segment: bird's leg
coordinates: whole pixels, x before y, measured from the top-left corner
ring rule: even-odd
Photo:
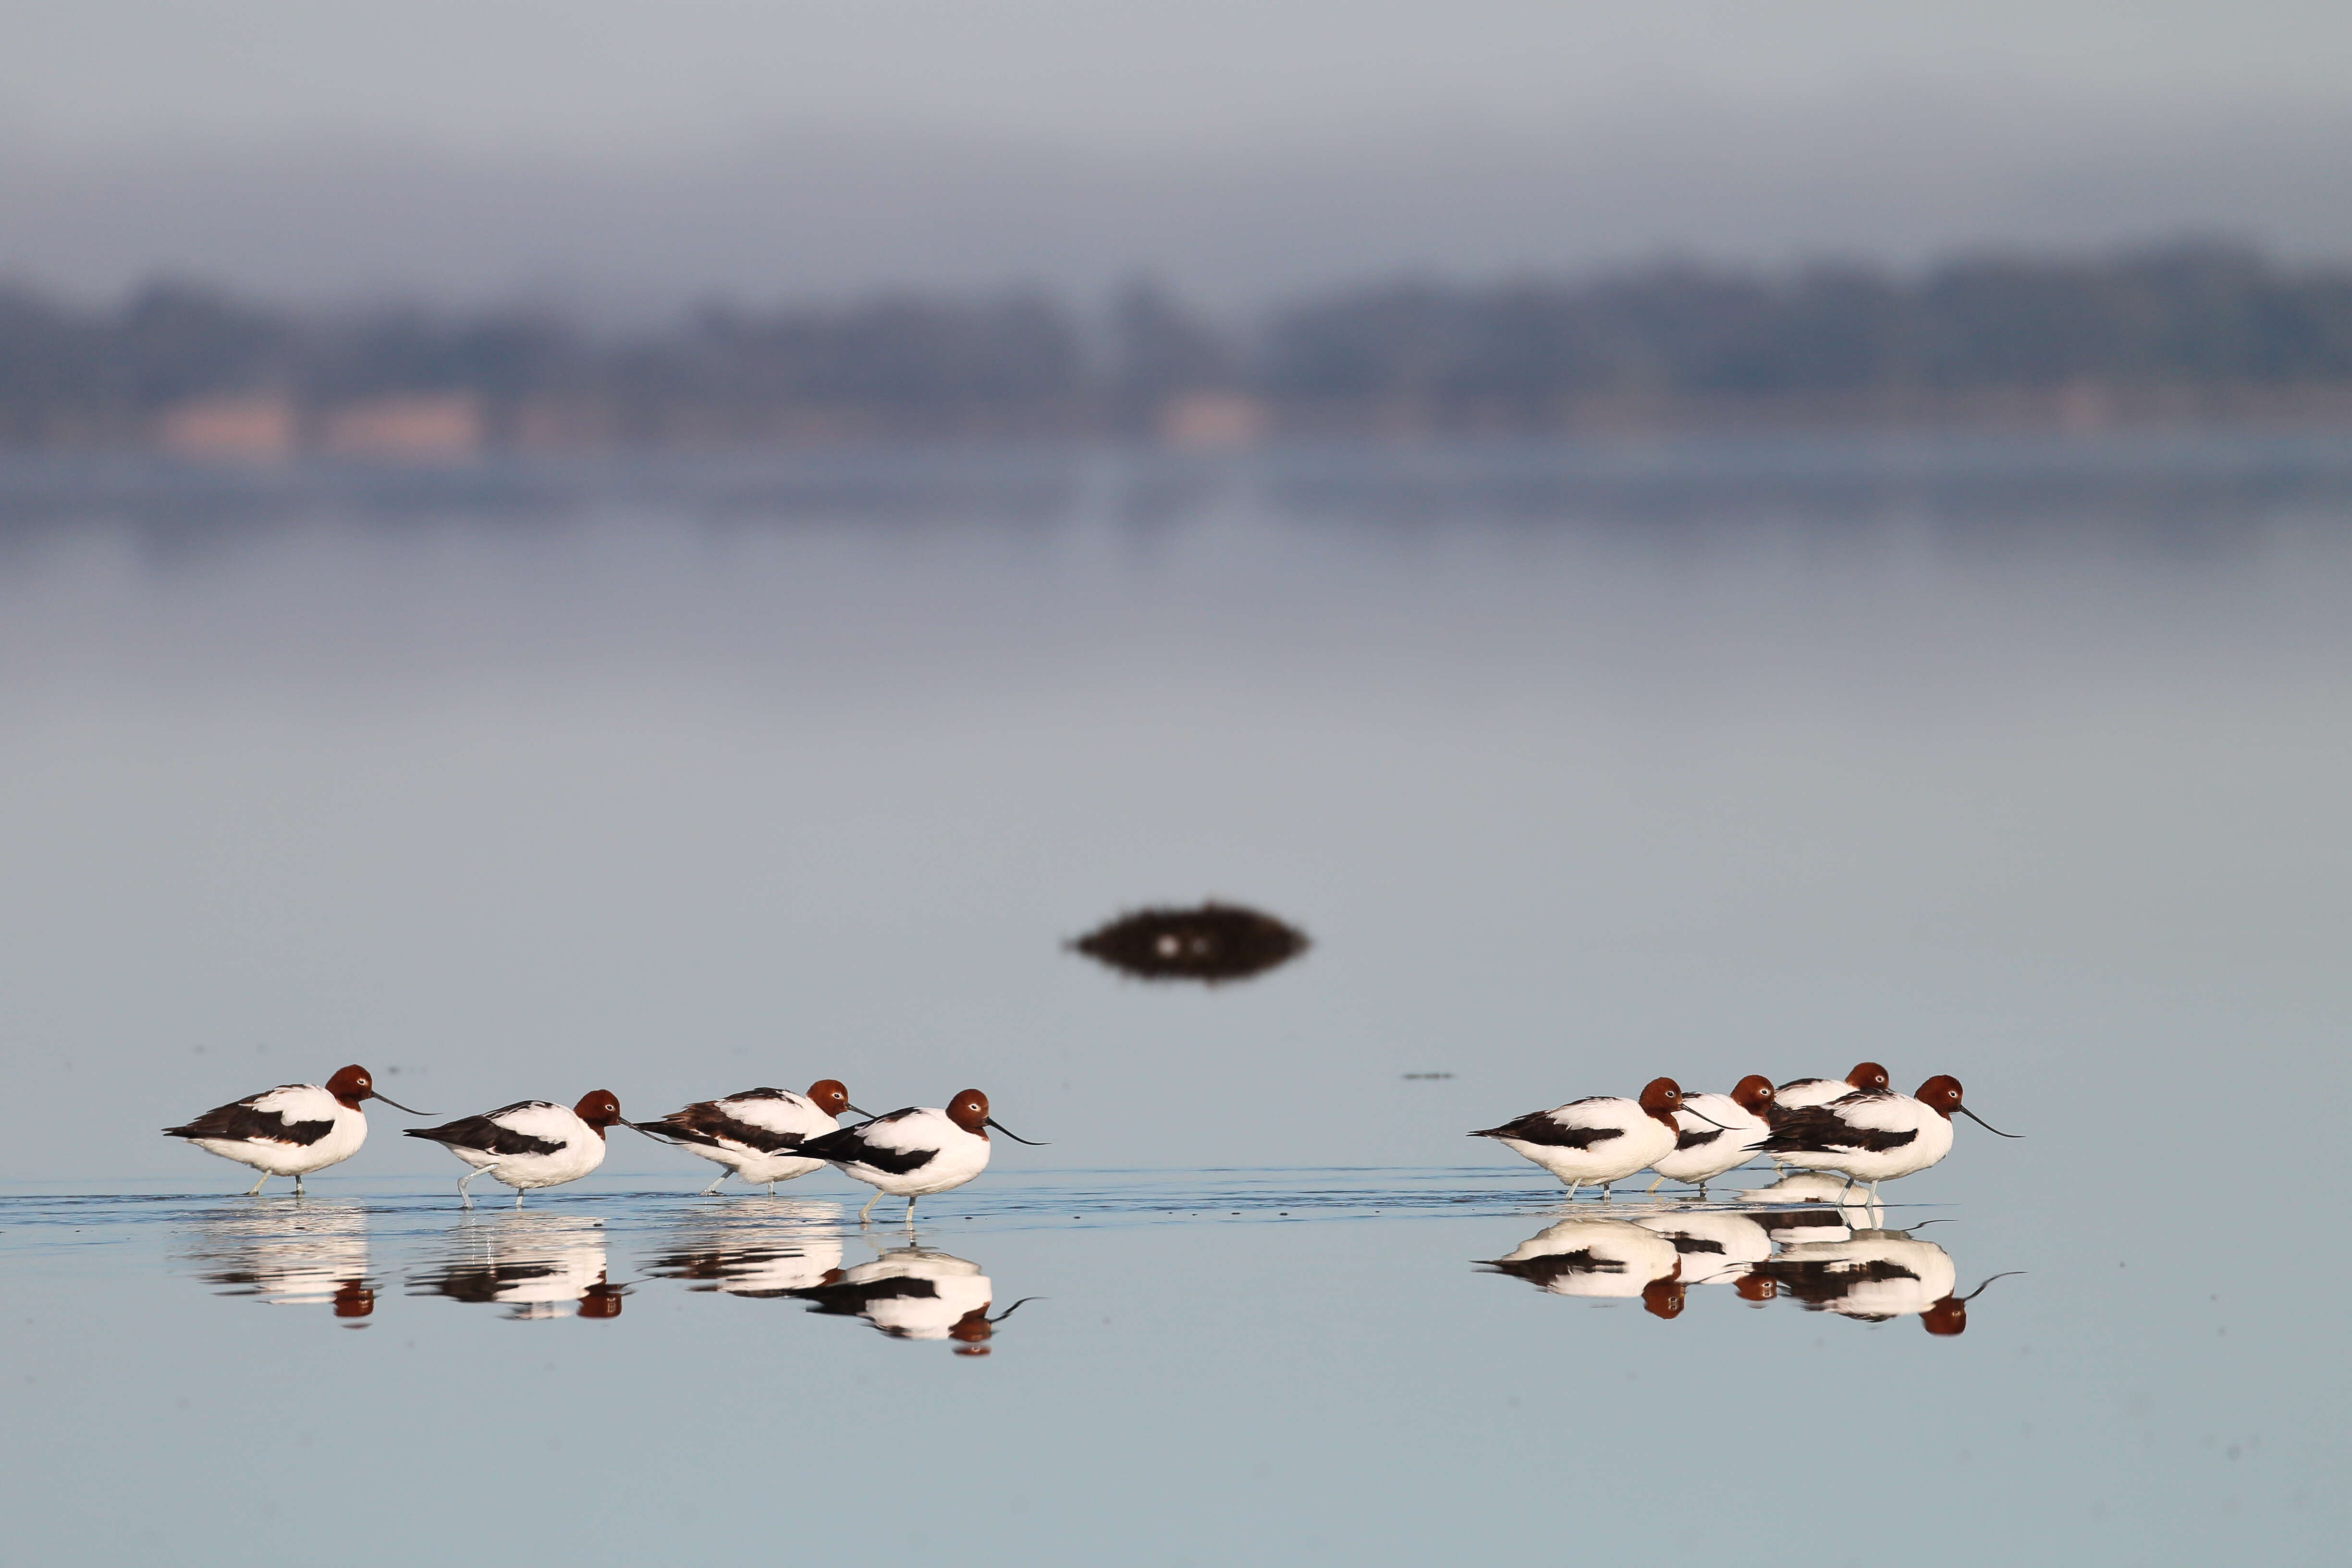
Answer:
[[[462,1204],[468,1208],[472,1206],[469,1190],[469,1183],[482,1174],[487,1167],[477,1167],[465,1177],[461,1179],[458,1187]]]
[[[861,1226],[866,1225],[871,1210],[883,1194],[877,1187],[874,1194],[859,1211],[858,1221]]]
[[[775,1183],[772,1181],[766,1184],[767,1194],[772,1197],[775,1194]]]
[[[907,1228],[911,1234],[913,1227],[913,1216],[918,1195],[910,1195],[903,1217]]]
[[[1663,1183],[1664,1179],[1663,1175],[1659,1175],[1653,1183],[1649,1188],[1645,1190],[1645,1196],[1655,1193]]]
[[[305,1195],[305,1191],[302,1173],[298,1173],[295,1176],[296,1184],[294,1191],[296,1196],[300,1197]]]
[[[714,1195],[726,1180],[729,1173],[722,1167],[720,1173],[713,1182],[698,1195],[703,1196]]]
[[[1611,1201],[1612,1183],[1602,1183],[1600,1191],[1601,1201],[1604,1202]]]
[[[264,1171],[252,1187],[247,1190],[246,1195],[256,1195],[259,1194],[263,1185],[268,1178],[268,1173]]]
[[[515,1201],[514,1205],[517,1210],[522,1209],[526,1188],[517,1188],[515,1192]]]
[[[1582,1184],[1579,1182],[1571,1182],[1566,1201],[1572,1205]]]

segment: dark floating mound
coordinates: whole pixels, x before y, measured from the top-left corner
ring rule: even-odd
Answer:
[[[1069,943],[1072,948],[1128,974],[1153,981],[1187,980],[1213,984],[1249,978],[1289,962],[1310,945],[1307,935],[1276,918],[1244,907],[1213,901],[1190,909],[1152,908],[1129,913]]]

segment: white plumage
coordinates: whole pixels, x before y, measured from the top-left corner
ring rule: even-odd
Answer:
[[[247,1195],[256,1194],[271,1175],[291,1175],[300,1194],[303,1176],[351,1158],[365,1142],[367,1124],[361,1102],[379,1096],[366,1069],[352,1064],[338,1070],[324,1085],[300,1084],[280,1086],[214,1109],[183,1125],[163,1130],[215,1155],[255,1168],[261,1173]]]
[[[805,1094],[763,1087],[716,1100],[695,1102],[659,1121],[637,1124],[640,1131],[666,1139],[725,1168],[703,1195],[714,1194],[730,1173],[752,1184],[774,1184],[822,1168],[825,1162],[799,1154],[798,1146],[808,1139],[836,1131],[838,1115],[856,1109],[839,1080],[825,1079],[814,1082]]]
[[[621,1119],[616,1097],[599,1089],[585,1096],[572,1109],[542,1100],[523,1101],[435,1128],[406,1130],[405,1135],[437,1142],[475,1169],[458,1184],[461,1198],[470,1205],[469,1183],[485,1173],[515,1190],[518,1207],[526,1191],[564,1184],[588,1174],[602,1163],[605,1154],[605,1131],[613,1124],[631,1125]]]
[[[1952,1114],[1966,1114],[2006,1139],[1964,1107],[1961,1084],[1948,1075],[1936,1075],[1922,1084],[1916,1097],[1881,1091],[1855,1091],[1832,1102],[1774,1116],[1774,1131],[1764,1149],[1799,1165],[1840,1173],[1850,1180],[1869,1183],[1875,1202],[1877,1184],[1927,1169],[1945,1158],[1953,1142]]]
[[[858,1215],[862,1223],[883,1194],[907,1196],[909,1223],[918,1197],[959,1187],[980,1174],[989,1163],[991,1146],[986,1129],[992,1127],[1019,1142],[1026,1142],[990,1117],[988,1098],[981,1091],[970,1089],[958,1094],[946,1108],[906,1108],[807,1142],[803,1152],[829,1161],[846,1174],[877,1189]]]
[[[1685,1095],[1675,1117],[1679,1130],[1675,1148],[1652,1164],[1661,1179],[1696,1184],[1703,1194],[1707,1182],[1748,1161],[1769,1130],[1764,1114],[1771,1107],[1775,1091],[1768,1079],[1753,1073],[1741,1079],[1729,1095],[1706,1093]]]
[[[1681,1261],[1674,1242],[1654,1231],[1617,1219],[1563,1219],[1524,1242],[1503,1258],[1486,1261],[1486,1268],[1526,1280],[1549,1293],[1582,1298],[1640,1299],[1653,1314],[1671,1318],[1681,1311]]]
[[[1685,1286],[1701,1284],[1737,1285],[1757,1262],[1772,1255],[1773,1244],[1770,1233],[1752,1215],[1724,1210],[1703,1208],[1643,1216],[1631,1222],[1668,1239],[1681,1259],[1680,1279]]]
[[[1582,1184],[1600,1184],[1605,1199],[1609,1185],[1650,1165],[1673,1152],[1680,1131],[1673,1116],[1681,1104],[1680,1091],[1672,1079],[1659,1078],[1646,1086],[1638,1100],[1616,1097],[1590,1097],[1549,1110],[1527,1113],[1510,1122],[1469,1134],[1495,1139],[1570,1184],[1570,1199]]]

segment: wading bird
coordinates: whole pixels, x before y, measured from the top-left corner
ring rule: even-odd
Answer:
[[[280,1086],[211,1110],[184,1125],[163,1130],[166,1135],[185,1139],[210,1152],[257,1169],[261,1175],[245,1195],[256,1195],[271,1175],[291,1175],[300,1196],[305,1175],[348,1159],[362,1147],[368,1131],[361,1102],[373,1097],[412,1114],[422,1114],[376,1093],[367,1069],[352,1064],[337,1070],[324,1085],[300,1084]]]

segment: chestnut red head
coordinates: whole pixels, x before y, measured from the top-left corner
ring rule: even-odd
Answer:
[[[1652,1315],[1666,1321],[1679,1316],[1685,1306],[1685,1288],[1679,1278],[1679,1263],[1674,1274],[1649,1281],[1643,1288],[1642,1295],[1644,1310]]]
[[[1752,1273],[1742,1275],[1735,1283],[1734,1289],[1739,1300],[1756,1305],[1761,1305],[1773,1300],[1777,1292],[1777,1286],[1771,1279]]]
[[[992,1337],[994,1326],[1012,1315],[1034,1298],[1023,1298],[992,1319],[987,1315],[988,1302],[966,1313],[949,1330],[949,1336],[960,1343],[954,1354],[969,1356],[983,1356],[990,1353],[989,1340]]]
[[[1966,1296],[1949,1295],[1938,1300],[1921,1314],[1923,1326],[1929,1334],[1938,1336],[1956,1336],[1964,1332],[1967,1325],[1967,1305],[1994,1282],[2020,1271],[2009,1271],[1990,1277]]]
[[[1663,1121],[1670,1128],[1680,1130],[1674,1119],[1674,1113],[1681,1107],[1682,1096],[1676,1081],[1669,1078],[1661,1077],[1651,1080],[1641,1092],[1637,1102],[1647,1114]]]
[[[993,1324],[987,1314],[987,1302],[962,1316],[948,1331],[950,1338],[958,1342],[961,1347],[956,1353],[969,1355],[986,1355],[989,1352],[986,1342],[992,1337]]]
[[[1773,1102],[1775,1091],[1770,1081],[1760,1074],[1750,1074],[1740,1079],[1728,1097],[1737,1104],[1752,1114],[1760,1116],[1766,1108]]]
[[[855,1111],[861,1116],[869,1115],[849,1100],[845,1085],[837,1079],[826,1079],[815,1081],[807,1090],[806,1097],[825,1115],[837,1118],[845,1111]]]
[[[324,1087],[341,1105],[358,1110],[362,1101],[372,1098],[383,1100],[385,1103],[413,1114],[433,1114],[415,1110],[377,1093],[373,1087],[372,1077],[364,1068],[354,1064],[342,1067],[330,1078]]]
[[[1884,1092],[1890,1088],[1890,1075],[1885,1068],[1874,1062],[1864,1061],[1856,1065],[1846,1077],[1845,1081],[1850,1088],[1857,1090]]]
[[[977,1089],[965,1089],[955,1096],[947,1108],[946,1114],[961,1130],[983,1139],[987,1138],[986,1128],[992,1127],[1017,1142],[1034,1144],[1035,1141],[1027,1140],[1011,1132],[989,1115],[989,1101],[984,1093]]]
[[[605,1135],[608,1128],[614,1123],[634,1126],[622,1117],[616,1096],[608,1090],[598,1089],[583,1096],[573,1108],[576,1115],[602,1136]]]
[[[1921,1085],[1914,1098],[1935,1110],[1948,1121],[1955,1112],[1967,1116],[1997,1135],[2011,1138],[2021,1136],[2002,1132],[1985,1122],[1964,1106],[1962,1087],[1958,1079],[1948,1075],[1933,1076]]]

